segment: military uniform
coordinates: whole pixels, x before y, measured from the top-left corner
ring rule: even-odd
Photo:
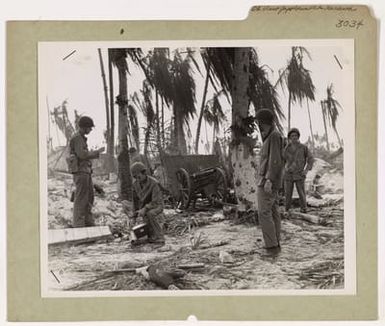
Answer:
[[[307,146],[303,144],[299,143],[295,145],[290,144],[286,147],[284,151],[285,169],[284,177],[285,193],[285,205],[286,211],[291,208],[291,204],[294,185],[295,183],[299,197],[301,210],[305,211],[307,206],[306,202],[305,183],[306,175],[304,172],[305,166],[307,170],[311,170],[313,165],[314,160],[312,155]]]
[[[283,140],[280,134],[275,129],[273,125],[268,134],[264,137],[261,151],[259,173],[260,178],[258,184],[258,214],[261,227],[266,248],[271,248],[278,247],[280,241],[281,219],[278,210],[278,191],[280,188],[282,183],[283,161],[282,156],[283,144]],[[264,187],[267,180],[270,180],[272,184],[272,192],[266,192]]]
[[[70,154],[76,158],[76,169],[72,170],[74,183],[76,188],[75,190],[73,216],[73,227],[80,227],[93,226],[94,222],[91,211],[94,201],[94,194],[92,178],[92,165],[91,160],[99,157],[99,151],[88,151],[87,138],[79,133],[77,133],[70,139]]]
[[[164,222],[163,207],[164,209],[162,193],[157,180],[150,176],[147,176],[146,182],[142,183],[137,180],[133,183],[133,198],[134,210],[136,211],[144,209],[145,213],[144,212],[143,219],[145,223],[147,223],[149,232],[148,236],[150,241],[157,242],[164,242],[164,237],[163,226]]]

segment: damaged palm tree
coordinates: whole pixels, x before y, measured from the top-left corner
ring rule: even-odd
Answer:
[[[306,48],[297,46],[291,48],[292,54],[287,67],[280,72],[280,76],[278,82],[276,82],[282,86],[283,90],[285,85],[288,90],[289,95],[288,104],[288,130],[291,130],[291,106],[298,101],[301,106],[303,101],[306,97],[307,101],[307,106],[312,139],[314,144],[314,139],[308,100],[314,101],[314,97],[315,87],[312,80],[310,72],[304,67],[303,62],[304,55],[305,53],[310,60],[311,58],[310,54]]]
[[[342,142],[339,135],[336,125],[337,120],[339,115],[339,109],[343,109],[342,108],[340,104],[334,97],[334,91],[333,84],[330,84],[327,88],[327,97],[324,101],[324,113],[329,120],[332,126],[332,127],[336,134],[340,148],[344,147],[343,146]]]
[[[234,187],[238,201],[240,211],[257,210],[257,193],[256,184],[258,169],[258,156],[255,151],[256,141],[253,135],[257,128],[254,117],[251,113],[250,109],[252,106],[255,112],[263,108],[269,108],[274,114],[278,129],[282,130],[279,120],[282,116],[281,109],[277,99],[277,95],[276,91],[267,78],[265,70],[259,64],[256,50],[251,48],[216,48],[209,52],[211,66],[213,70],[212,78],[216,79],[221,86],[226,96],[231,95],[232,109],[232,140],[230,145],[232,166],[233,170]]]
[[[118,48],[116,49],[109,49],[110,59],[113,65],[117,68],[119,76],[119,94],[116,99],[119,109],[119,143],[118,166],[118,174],[120,185],[119,191],[121,199],[126,200],[131,200],[132,194],[132,179],[130,171],[130,159],[128,149],[128,120],[127,116],[128,110],[128,100],[127,75],[129,72],[127,58],[130,58],[135,65],[138,65],[146,76],[148,79],[148,69],[144,61],[142,50],[138,48],[131,48],[127,49],[123,48]]]
[[[132,178],[130,172],[130,159],[128,149],[128,141],[127,136],[128,132],[127,123],[127,108],[128,104],[127,91],[127,74],[128,70],[127,61],[127,49],[114,49],[111,54],[113,64],[117,67],[119,76],[119,94],[116,99],[119,109],[119,123],[118,127],[119,143],[118,166],[118,175],[120,183],[120,197],[124,200],[131,200],[132,194]]]

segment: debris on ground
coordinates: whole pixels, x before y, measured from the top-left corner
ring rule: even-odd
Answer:
[[[107,181],[95,178],[95,184],[101,184],[105,195],[96,197],[93,211],[96,225],[109,227],[113,240],[102,240],[95,243],[50,247],[48,251],[49,278],[49,289],[58,291],[149,290],[171,289],[176,290],[279,289],[339,289],[344,287],[344,224],[343,177],[342,170],[334,168],[331,164],[317,159],[313,171],[309,172],[308,179],[312,181],[316,174],[320,176],[317,190],[322,198],[308,197],[308,210],[306,214],[300,212],[299,206],[292,209],[292,217],[282,219],[281,243],[282,251],[276,258],[263,256],[263,237],[255,212],[249,211],[240,213],[236,204],[224,205],[222,209],[208,207],[197,202],[196,208],[185,211],[169,207],[164,210],[166,244],[161,247],[146,243],[131,247],[129,217],[132,211],[132,205],[118,200],[116,180]],[[65,174],[48,179],[48,229],[65,229],[71,227],[73,203],[69,200],[73,190],[72,179]]]

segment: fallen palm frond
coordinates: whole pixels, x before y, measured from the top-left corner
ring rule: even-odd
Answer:
[[[202,227],[202,226],[210,224],[208,220],[200,217],[192,216],[168,215],[165,220],[166,228],[166,234],[172,236],[179,236],[190,232],[194,228]]]
[[[338,261],[326,261],[315,264],[309,267],[302,270],[299,277],[299,280],[303,280],[311,282],[315,284],[319,289],[332,288],[343,286],[344,282],[344,263],[343,259]]]
[[[200,233],[191,235],[190,239],[191,247],[194,250],[198,249],[201,244],[205,241],[205,239],[203,235],[203,233],[199,232]]]

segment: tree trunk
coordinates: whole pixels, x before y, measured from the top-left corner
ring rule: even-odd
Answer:
[[[204,88],[203,96],[201,106],[200,114],[198,119],[198,123],[196,136],[195,149],[195,153],[198,154],[198,152],[200,136],[201,125],[203,116],[206,99],[210,74],[210,68],[209,63],[206,68],[207,72]]]
[[[174,110],[175,121],[174,119],[175,125],[174,124],[175,133],[176,147],[178,151],[181,155],[183,155],[187,154],[187,146],[185,137],[185,133],[183,127],[183,119],[180,113],[179,107],[175,105]]]
[[[325,111],[325,104],[322,100],[321,102],[321,106],[323,119],[325,131],[326,141],[327,145],[327,149],[330,153],[330,146],[328,136],[327,126],[326,122]]]
[[[205,127],[206,143],[205,147],[206,151],[205,149],[206,154],[210,153],[210,147],[208,137],[207,125],[207,121],[205,119]]]
[[[343,148],[343,145],[338,132],[336,128],[334,128],[334,130],[336,134],[339,144],[340,148]]]
[[[161,112],[162,118],[161,116],[162,122],[162,148],[166,147],[165,146],[165,134],[164,117],[164,101],[163,97],[161,97],[162,113]]]
[[[309,122],[311,134],[312,140],[312,148],[314,151],[315,146],[314,135],[312,126],[311,113],[310,115],[309,102],[307,98],[307,107],[309,119]]]
[[[127,127],[127,78],[126,71],[123,67],[118,65],[119,77],[119,96],[118,100],[119,110],[119,144],[118,167],[118,175],[120,184],[120,188],[119,190],[121,199],[132,201],[132,179],[130,171],[130,159],[128,150]],[[125,58],[120,59],[125,61]]]
[[[107,152],[109,156],[110,165],[113,170],[114,171],[115,171],[114,160],[114,156],[115,152],[114,148],[115,144],[115,135],[114,131],[115,127],[114,101],[113,80],[113,76],[111,56],[110,49],[108,51],[109,74],[109,83],[110,99],[109,97],[110,103],[110,129],[109,142],[107,145]]]
[[[145,157],[148,157],[148,149],[150,138],[151,127],[149,122],[147,122],[147,126],[145,132],[144,149],[144,153]]]
[[[159,156],[160,155],[162,151],[161,136],[160,123],[160,119],[159,100],[159,94],[157,90],[155,90],[156,98],[156,137]]]
[[[233,131],[232,134],[232,141],[234,145],[231,148],[231,159],[233,171],[234,187],[239,206],[239,211],[245,211],[249,209],[257,210],[257,191],[256,182],[258,174],[258,158],[251,149],[237,139]],[[249,105],[249,97],[247,92],[249,81],[249,61],[250,48],[236,48],[234,55],[234,75],[231,86],[232,108],[232,125],[241,127],[242,123],[242,119],[248,117]]]
[[[110,132],[110,122],[109,105],[108,94],[108,90],[104,68],[102,56],[100,47],[99,49],[98,47],[98,52],[101,70],[101,74],[102,78],[104,93],[105,102],[106,112],[106,132],[107,136],[106,139],[106,143],[109,144]]]
[[[288,132],[290,131],[291,125],[291,99],[292,95],[291,97],[291,92],[289,91],[288,109]]]

